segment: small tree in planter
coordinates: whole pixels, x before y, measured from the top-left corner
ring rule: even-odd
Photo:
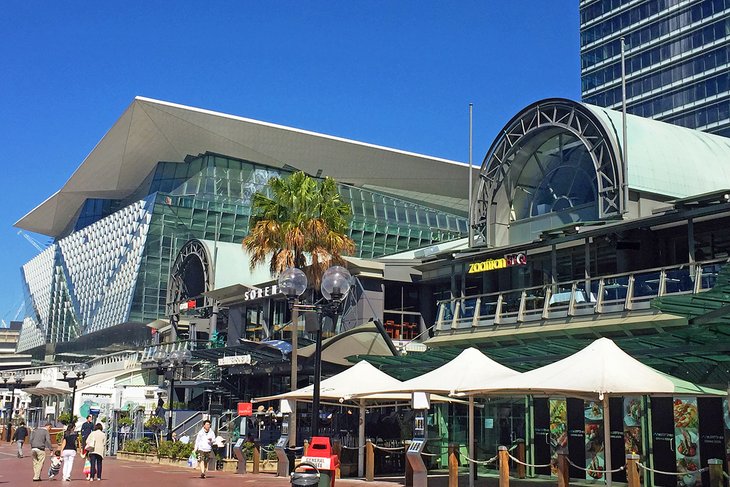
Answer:
[[[133,420],[128,416],[121,416],[118,421],[118,426],[120,430],[120,434],[122,435],[122,449],[123,449],[129,433],[133,424]]]
[[[144,427],[152,431],[155,438],[156,443],[159,447],[159,443],[160,439],[159,436],[160,432],[164,426],[165,422],[164,418],[157,416],[150,416],[150,418],[145,422]]]
[[[69,425],[70,424],[76,424],[78,420],[78,416],[74,415],[71,415],[71,413],[67,411],[63,411],[58,417],[58,421],[65,426]]]

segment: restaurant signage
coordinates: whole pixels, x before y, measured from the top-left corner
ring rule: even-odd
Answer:
[[[222,357],[218,359],[218,365],[221,366],[244,365],[248,365],[252,362],[250,353],[243,355],[238,355],[232,356]]]
[[[527,264],[526,253],[515,253],[506,255],[502,258],[492,259],[488,259],[484,261],[469,264],[469,268],[468,273],[470,274],[491,271],[508,267],[523,265]]]
[[[243,301],[249,301],[279,294],[278,287],[277,285],[271,285],[256,289],[252,289],[243,293]]]

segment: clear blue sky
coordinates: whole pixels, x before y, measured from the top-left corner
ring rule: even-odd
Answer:
[[[1,193],[0,318],[11,319],[21,298],[20,266],[37,253],[17,232],[12,224],[60,188],[136,95],[140,95],[460,161],[468,159],[468,103],[474,103],[474,162],[480,162],[498,130],[522,107],[543,97],[579,98],[578,0],[460,1],[270,1],[146,1],[104,2],[9,0],[2,2],[0,56],[0,135],[5,183]],[[35,236],[45,243],[48,237]]]

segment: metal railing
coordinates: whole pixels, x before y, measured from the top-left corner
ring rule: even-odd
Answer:
[[[710,290],[714,285],[721,267],[727,263],[728,259],[691,263],[604,276],[492,293],[461,297],[438,302],[438,315],[435,330],[441,331],[530,322],[584,315],[607,313],[649,308],[651,300],[660,296],[684,294],[695,294]]]

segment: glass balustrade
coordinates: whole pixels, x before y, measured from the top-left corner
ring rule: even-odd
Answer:
[[[718,272],[729,260],[720,260],[673,266],[598,277],[516,290],[462,297],[438,302],[438,320],[435,327],[437,331],[534,321],[595,313],[608,313],[650,308],[651,300],[660,296],[703,292],[712,289],[717,280]]]

